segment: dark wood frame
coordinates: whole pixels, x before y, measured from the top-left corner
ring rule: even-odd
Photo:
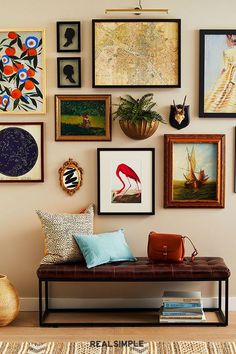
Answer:
[[[219,134],[177,134],[175,135],[164,135],[164,157],[165,155],[164,162],[164,207],[167,208],[224,208],[225,204],[225,135]],[[180,144],[189,143],[216,143],[217,145],[217,200],[190,200],[176,201],[172,199],[172,192],[173,170],[173,143],[182,143]]]
[[[96,19],[92,20],[92,87],[97,88],[108,88],[106,87],[113,88],[141,88],[154,87],[152,88],[158,87],[162,88],[181,87],[181,20],[179,19],[124,19]],[[175,22],[178,26],[178,77],[178,81],[177,85],[121,85],[97,85],[95,81],[95,70],[96,72],[95,63],[95,40],[96,42],[95,33],[95,25],[99,22],[154,22]]]
[[[80,21],[65,21],[61,22],[61,21],[56,23],[57,37],[57,52],[65,52],[69,53],[76,52],[80,52],[81,50],[81,28]],[[77,24],[78,26],[78,49],[69,50],[65,49],[61,49],[60,46],[60,25],[65,25],[67,24],[73,24],[73,25]]]
[[[111,102],[111,94],[101,94],[97,95],[89,94],[87,95],[55,95],[55,141],[111,141],[112,131],[112,126],[111,107],[112,103]],[[95,136],[87,135],[89,136],[84,135],[78,136],[62,136],[60,130],[60,124],[61,122],[59,118],[60,114],[60,100],[71,100],[86,100],[84,99],[93,100],[100,99],[105,101],[107,106],[106,107],[106,136]]]
[[[57,87],[60,88],[80,88],[81,86],[81,58],[79,57],[61,57],[57,58]],[[78,84],[74,84],[63,85],[61,84],[60,73],[60,62],[61,60],[65,60],[68,61],[68,65],[70,61],[77,61],[78,65]]]
[[[155,149],[153,148],[98,148],[97,151],[97,191],[98,211],[98,215],[155,215],[155,182],[154,184],[155,178]],[[152,206],[150,211],[146,212],[102,212],[101,209],[101,194],[100,183],[101,179],[100,172],[100,157],[101,159],[100,153],[106,151],[131,151],[135,152],[140,151],[147,151],[152,153],[152,170],[151,175],[152,181],[151,185],[152,191],[152,198],[151,202]],[[131,206],[132,208],[132,203]]]
[[[39,150],[41,158],[41,166],[40,164],[41,170],[41,178],[36,180],[33,179],[29,180],[22,180],[18,179],[14,180],[12,178],[9,180],[0,180],[0,183],[27,183],[44,182],[44,144],[43,146],[44,138],[44,123],[40,122],[33,122],[29,123],[23,122],[14,122],[8,123],[9,122],[5,123],[0,123],[0,126],[16,126],[20,127],[21,126],[38,125],[40,128],[40,148]]]
[[[235,154],[234,159],[234,193],[236,193],[236,126],[235,128],[234,143],[234,151],[235,149],[234,154]]]
[[[83,170],[77,162],[70,158],[68,159],[70,160],[65,161],[62,167],[58,170],[59,176],[59,181],[62,188],[67,194],[71,196],[77,191],[80,189],[83,183]],[[71,167],[75,168],[79,176],[80,173],[81,180],[80,178],[80,182],[75,188],[71,189],[68,188],[64,185],[63,180],[63,176],[66,169]]]
[[[228,30],[216,30],[212,29],[208,30],[204,29],[200,31],[200,56],[199,87],[199,117],[212,118],[236,118],[236,110],[235,113],[220,113],[216,112],[212,113],[208,113],[204,111],[204,99],[205,93],[204,89],[205,75],[205,35],[220,35],[235,34],[236,36],[236,29],[232,30],[226,29]]]

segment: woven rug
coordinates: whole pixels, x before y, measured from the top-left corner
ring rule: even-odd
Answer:
[[[153,342],[143,343],[139,348],[136,344],[129,346],[128,343],[120,341],[108,342],[103,342],[99,342],[100,347],[91,346],[91,342],[49,342],[45,343],[23,342],[19,343],[9,342],[0,342],[0,354],[79,354],[236,354],[236,342],[222,342],[224,343],[195,341],[187,342],[183,341],[177,342]]]

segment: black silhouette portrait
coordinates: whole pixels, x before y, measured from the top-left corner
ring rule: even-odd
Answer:
[[[69,27],[67,28],[66,29],[64,35],[65,39],[66,37],[66,43],[62,46],[67,47],[73,43],[73,39],[75,36],[75,30],[73,28]]]
[[[76,83],[76,82],[73,77],[74,73],[74,69],[73,66],[68,64],[69,65],[65,65],[63,68],[63,73],[66,77],[67,81],[68,79],[70,83]]]

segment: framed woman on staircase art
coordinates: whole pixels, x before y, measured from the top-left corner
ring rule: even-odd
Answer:
[[[236,30],[200,30],[200,87],[199,97],[200,99],[199,112],[200,117],[219,118],[236,118]]]
[[[148,214],[152,215],[155,213],[154,200],[155,193],[154,188],[154,156],[155,152],[153,148],[115,148],[107,149],[103,148],[97,150],[98,168],[98,214]]]

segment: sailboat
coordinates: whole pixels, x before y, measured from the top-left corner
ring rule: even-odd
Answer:
[[[204,170],[200,168],[200,171],[195,172],[196,167],[195,148],[194,150],[194,146],[191,151],[191,155],[188,150],[187,148],[187,168],[188,174],[183,174],[186,180],[185,185],[185,187],[190,188],[196,189],[200,188],[206,183],[209,178],[209,176],[205,174]]]

